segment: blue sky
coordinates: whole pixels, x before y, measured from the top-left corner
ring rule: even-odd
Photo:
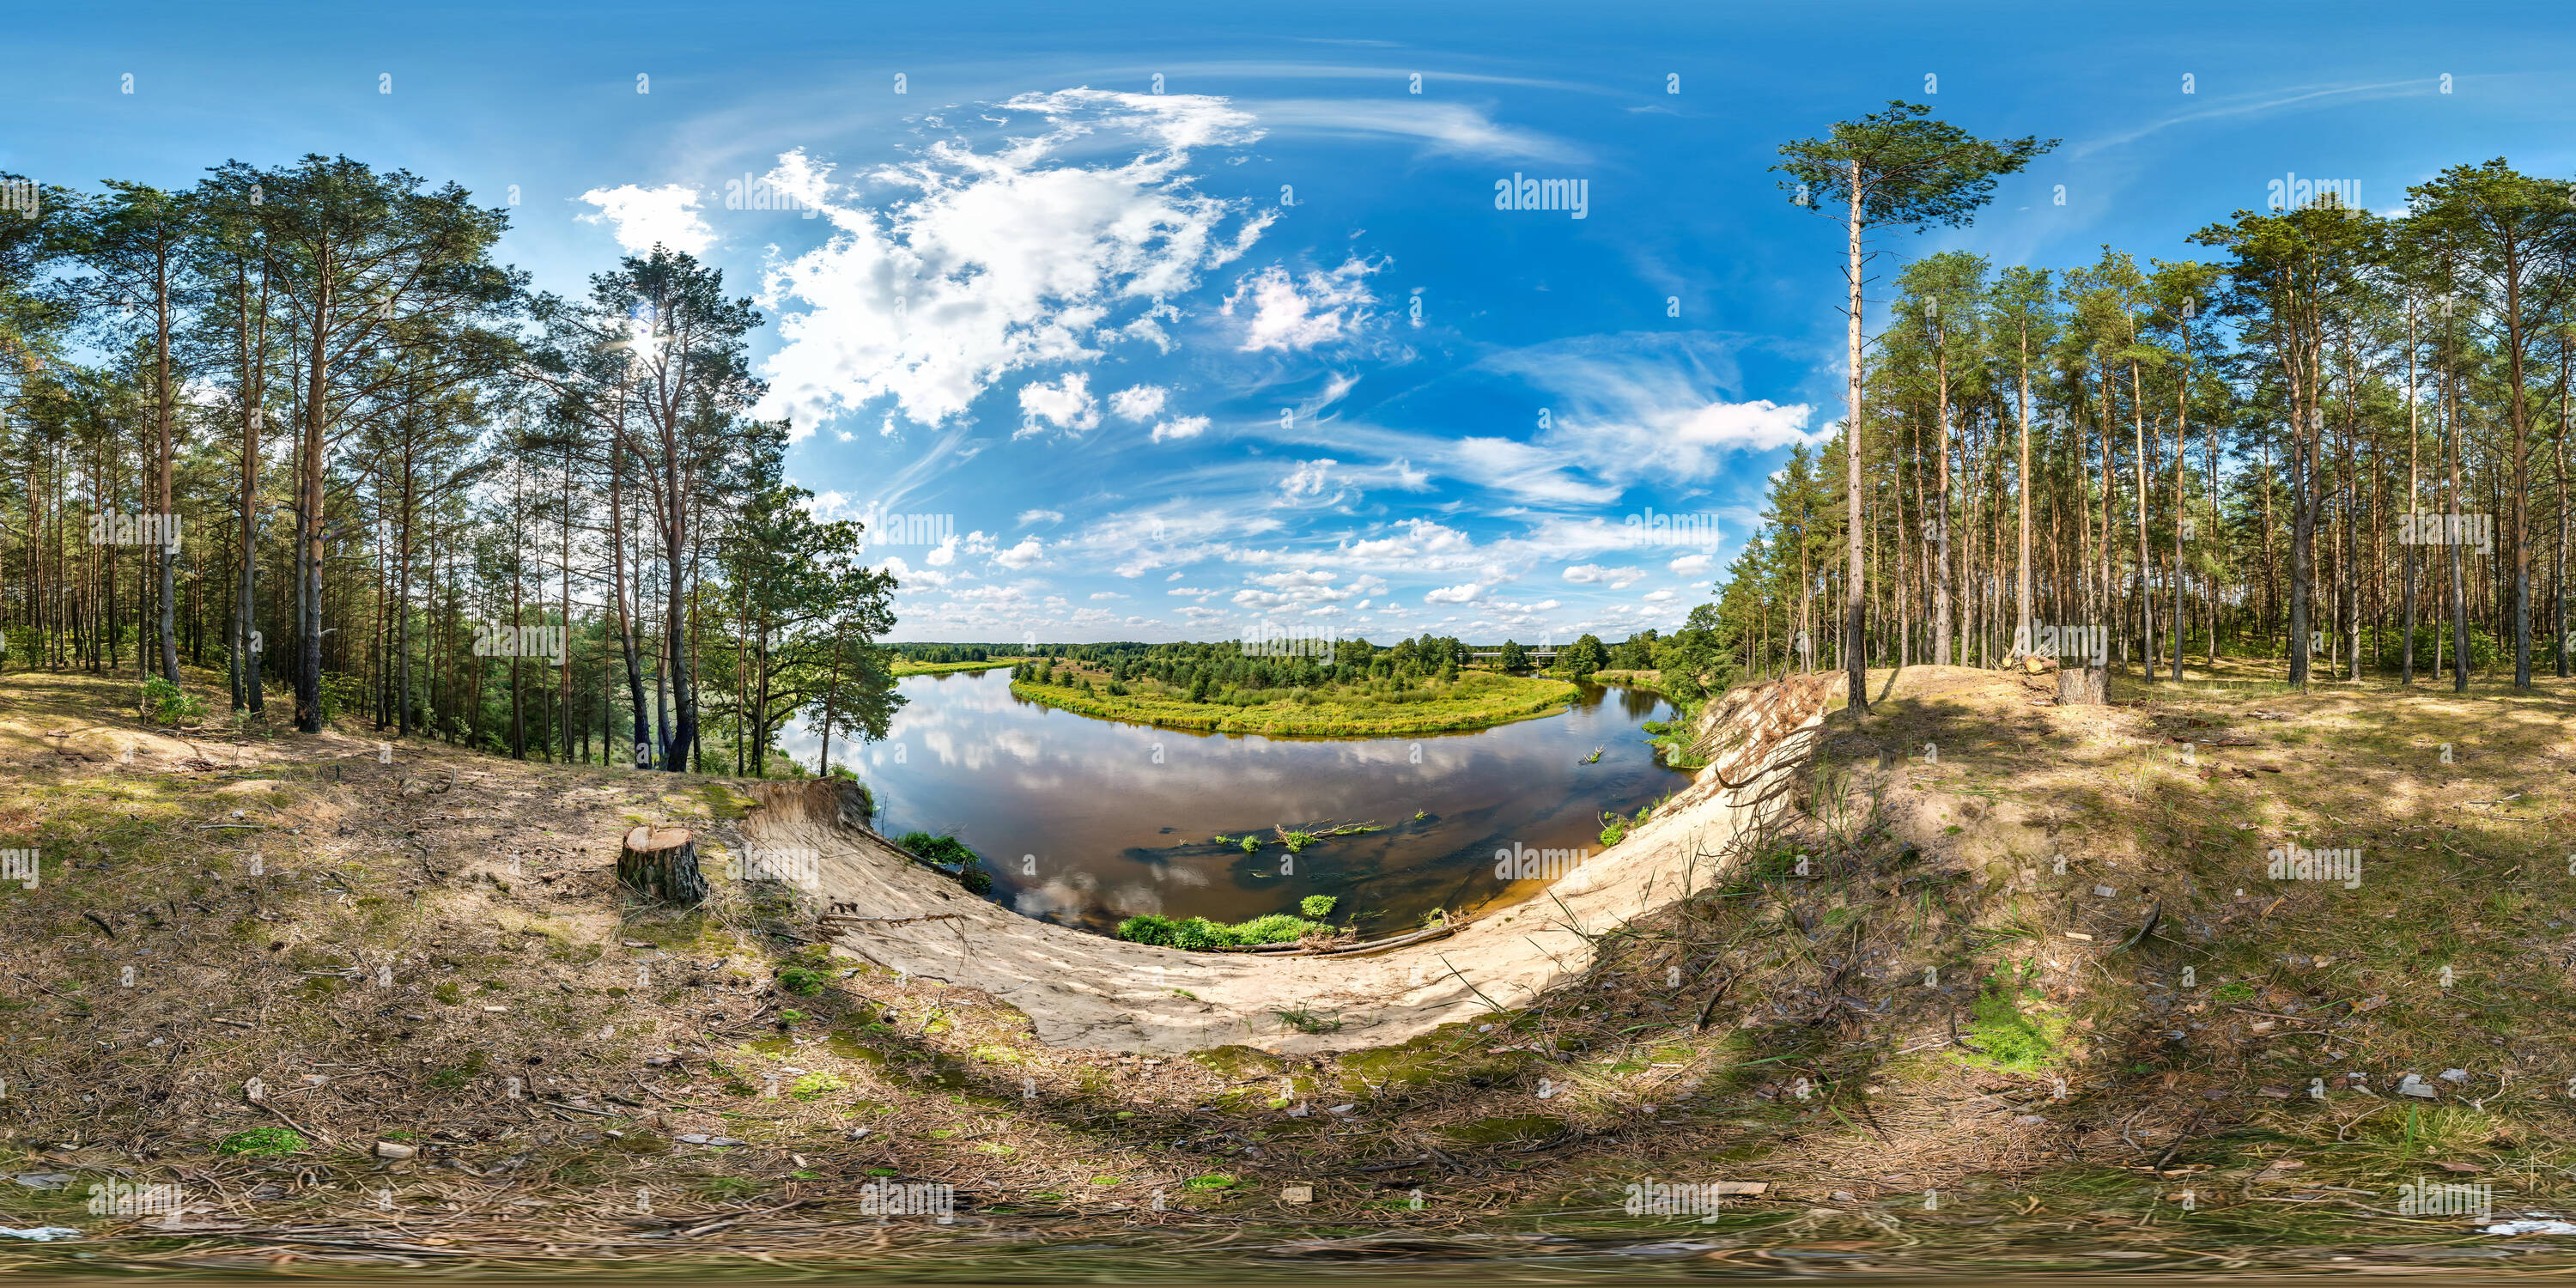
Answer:
[[[273,165],[316,150],[406,169],[516,207],[502,254],[560,293],[656,236],[700,255],[767,309],[756,362],[800,436],[789,467],[828,515],[888,517],[870,554],[901,574],[899,640],[1217,639],[1257,625],[1296,633],[1540,640],[1676,626],[1735,554],[1789,445],[1828,432],[1840,413],[1839,229],[1788,204],[1767,172],[1779,144],[1904,97],[1978,133],[2063,138],[1968,229],[1889,240],[1875,273],[1952,246],[2042,266],[2090,261],[2105,242],[2144,258],[2192,258],[2184,237],[2290,176],[2357,182],[2365,205],[2387,211],[2439,167],[2502,155],[2535,174],[2573,175],[2567,11],[2537,6],[2112,6],[1043,5],[447,7],[424,13],[276,2],[247,8],[154,4],[13,14],[0,168],[83,188],[111,176],[181,186],[226,157]],[[1496,209],[1498,179],[1580,180],[1582,212]],[[1719,540],[1636,538],[1648,514],[1714,518]]]

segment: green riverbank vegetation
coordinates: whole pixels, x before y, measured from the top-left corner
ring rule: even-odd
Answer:
[[[887,646],[895,655],[889,674],[895,679],[915,675],[978,671],[1014,664],[1027,659],[1028,654],[1015,648],[978,645],[935,644],[899,644]]]
[[[1466,730],[1559,713],[1577,694],[1572,682],[1550,676],[1516,675],[1470,667],[1470,651],[1458,640],[1426,637],[1381,649],[1360,641],[1335,641],[1331,657],[1247,655],[1238,644],[1076,645],[1014,669],[1012,691],[1023,698],[1083,714],[1172,728],[1214,732],[1313,735],[1367,735]]]
[[[1116,937],[1128,941],[1187,950],[1205,950],[1293,943],[1310,938],[1333,938],[1345,932],[1327,923],[1305,919],[1291,913],[1273,913],[1229,925],[1198,917],[1175,920],[1152,914],[1128,918],[1117,926]]]

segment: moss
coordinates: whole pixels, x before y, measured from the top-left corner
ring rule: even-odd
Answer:
[[[290,1129],[278,1127],[262,1127],[235,1133],[222,1139],[217,1145],[216,1153],[228,1156],[277,1156],[295,1153],[306,1148],[307,1142],[300,1134]]]
[[[710,781],[700,786],[700,796],[705,804],[710,818],[721,820],[739,820],[745,816],[752,802],[731,790],[721,782]]]
[[[2036,1074],[2053,1067],[2062,1057],[2063,1021],[2035,1008],[2045,997],[2025,982],[2035,976],[2035,964],[2026,963],[2019,974],[2009,965],[1998,966],[1982,985],[1967,1036],[1978,1052],[1966,1058],[1969,1062],[2013,1073]]]
[[[442,1090],[461,1090],[474,1080],[487,1074],[490,1068],[490,1058],[487,1052],[477,1049],[468,1051],[460,1064],[432,1071],[426,1079],[427,1085]]]
[[[846,1090],[848,1085],[842,1078],[828,1072],[814,1072],[801,1077],[790,1086],[789,1094],[798,1100],[807,1101],[815,1100],[829,1093]]]

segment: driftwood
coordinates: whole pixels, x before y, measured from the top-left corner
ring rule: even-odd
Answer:
[[[698,863],[693,835],[686,828],[637,826],[625,834],[617,863],[619,885],[655,900],[691,907],[706,900],[709,890]]]

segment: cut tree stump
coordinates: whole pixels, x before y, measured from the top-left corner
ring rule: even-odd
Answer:
[[[702,903],[710,893],[699,867],[692,833],[686,828],[637,826],[625,834],[616,867],[619,885],[659,901],[687,906]]]
[[[2060,705],[2101,705],[2106,703],[2107,667],[2064,667],[2057,672],[2057,699]]]

